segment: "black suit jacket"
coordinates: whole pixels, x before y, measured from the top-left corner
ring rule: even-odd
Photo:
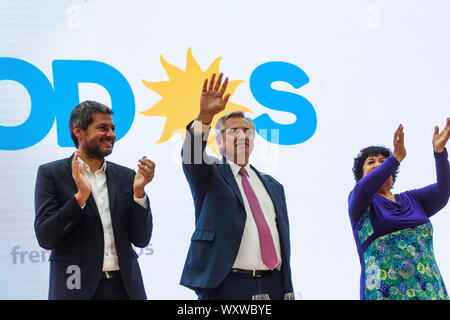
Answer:
[[[89,299],[93,297],[98,287],[103,266],[104,244],[104,236],[102,224],[92,192],[88,199],[84,210],[80,208],[74,196],[77,191],[76,185],[72,177],[71,162],[73,157],[52,162],[39,167],[37,177],[35,191],[35,232],[40,246],[51,251],[50,260],[50,272],[49,299]],[[107,161],[106,174],[111,217],[122,280],[130,299],[147,299],[136,254],[131,245],[142,247],[147,246],[150,240],[152,229],[152,216],[149,203],[147,198],[147,209],[143,207],[134,201],[133,184],[135,174],[133,170]],[[81,288],[72,288],[67,283],[70,276],[74,274],[71,266],[79,267]]]

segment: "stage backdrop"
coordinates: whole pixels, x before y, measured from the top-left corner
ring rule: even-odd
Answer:
[[[223,72],[230,80],[231,98],[226,110],[244,109],[256,121],[258,132],[251,164],[277,178],[285,187],[291,229],[292,271],[295,290],[301,292],[305,299],[359,299],[360,266],[347,212],[347,197],[354,185],[352,170],[353,158],[362,147],[379,144],[391,147],[393,134],[400,122],[404,127],[407,152],[394,191],[398,192],[427,185],[436,181],[431,141],[434,125],[443,126],[449,113],[450,1],[314,0],[252,1],[183,1],[102,1],[98,0],[42,1],[1,1],[0,9],[0,299],[47,299],[50,253],[39,247],[34,234],[34,187],[38,165],[69,156],[75,151],[68,132],[68,117],[72,108],[84,99],[97,100],[113,108],[118,137],[114,151],[108,160],[136,169],[138,159],[144,155],[156,162],[156,178],[146,187],[154,217],[154,229],[150,246],[136,249],[149,299],[196,299],[194,292],[178,285],[194,225],[194,209],[189,188],[182,171],[180,152],[185,125],[197,115],[202,81],[214,72]],[[450,205],[433,217],[435,254],[444,280],[450,284]],[[214,141],[210,141],[209,154],[217,152]]]

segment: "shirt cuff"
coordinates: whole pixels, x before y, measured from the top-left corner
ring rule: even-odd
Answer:
[[[75,196],[74,194],[74,199],[77,203],[78,206],[84,211],[85,206],[86,208],[87,200],[85,202],[83,206],[80,206],[78,202],[75,197]]]
[[[137,198],[134,194],[134,201],[140,205],[145,208],[147,208],[146,202],[147,198],[146,194],[143,198]]]
[[[443,152],[439,153],[438,153],[434,151],[434,155],[436,160],[446,160],[448,157],[448,153],[446,148],[444,148]]]
[[[210,128],[210,124],[205,124],[198,120],[194,120],[192,123],[190,128],[193,133],[193,134],[198,135],[206,133]]]
[[[395,166],[400,166],[400,163],[394,155],[392,154],[390,157],[392,160]]]

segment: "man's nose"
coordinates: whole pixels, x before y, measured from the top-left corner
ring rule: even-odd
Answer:
[[[115,140],[116,136],[114,131],[111,129],[107,131],[106,134],[107,137]]]
[[[241,131],[236,132],[235,136],[235,140],[238,141],[245,141],[249,138],[245,135],[244,131],[240,130]]]

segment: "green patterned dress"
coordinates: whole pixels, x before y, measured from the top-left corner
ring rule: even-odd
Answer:
[[[372,300],[387,299],[399,300],[412,299],[423,299],[427,300],[448,299],[447,292],[436,263],[433,248],[433,229],[431,223],[426,223],[413,228],[404,229],[380,236],[370,243],[364,253],[364,299]],[[373,233],[370,223],[370,219],[366,218],[364,227],[359,232],[360,240],[364,244],[364,239],[368,239]]]

